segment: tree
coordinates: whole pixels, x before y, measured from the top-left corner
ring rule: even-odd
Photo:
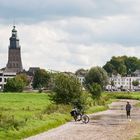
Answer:
[[[33,88],[35,89],[39,89],[45,87],[47,87],[50,81],[50,74],[46,71],[44,69],[40,69],[36,71],[33,79]]]
[[[115,71],[114,70],[114,66],[109,62],[107,62],[105,66],[103,68],[107,71],[109,76],[111,76],[111,74],[117,72]]]
[[[139,59],[135,57],[119,56],[117,57],[113,56],[110,61],[107,62],[103,67],[107,72],[109,75],[115,74],[119,74],[118,73],[123,76],[128,74],[132,74],[135,70],[140,69],[140,59]]]
[[[96,66],[98,67],[94,67],[89,70],[85,78],[85,84],[88,89],[89,89],[89,86],[91,86],[95,83],[99,84],[103,90],[104,86],[108,83],[108,77],[106,72],[103,68]]]
[[[26,86],[29,85],[29,81],[27,75],[25,74],[19,74],[15,76],[17,77],[16,78],[22,79]]]
[[[81,75],[85,76],[87,74],[87,70],[86,70],[82,68],[80,69],[78,69],[75,73],[75,75]]]
[[[82,90],[81,85],[77,79],[75,77],[68,75],[60,73],[59,73],[55,76],[54,83],[54,87],[53,91],[56,93],[53,98],[57,103],[61,103],[68,104],[70,103],[75,104],[78,102],[79,102],[79,101],[81,94]]]
[[[94,83],[89,87],[90,93],[91,93],[93,98],[95,99],[99,99],[101,95],[102,91],[102,89],[100,85],[96,83]]]
[[[15,77],[7,80],[6,86],[5,84],[4,88],[4,92],[22,92],[26,84],[25,83],[21,78],[22,77],[17,76]]]
[[[138,69],[140,69],[140,60],[138,58],[134,57],[127,57],[129,58],[125,59],[125,64],[127,68],[127,73],[130,74],[131,74]]]
[[[139,85],[139,81],[138,80],[134,80],[133,82],[132,80],[132,85],[134,86],[138,86]]]

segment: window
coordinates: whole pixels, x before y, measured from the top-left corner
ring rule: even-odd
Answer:
[[[4,82],[7,82],[7,80],[8,79],[4,78]]]
[[[0,82],[2,82],[2,78],[0,78]]]

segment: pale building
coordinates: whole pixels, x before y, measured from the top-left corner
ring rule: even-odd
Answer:
[[[16,73],[14,72],[8,72],[0,71],[0,90],[2,90],[4,86],[7,82],[7,79],[12,78],[16,76]]]
[[[140,76],[130,76],[122,77],[122,76],[118,74],[118,75],[115,76],[114,74],[113,76],[109,78],[109,83],[106,87],[107,90],[116,90],[120,89],[127,90],[136,90],[140,89],[140,88],[138,85],[137,87],[133,86],[132,82],[135,81],[139,81],[140,84]],[[112,83],[114,84],[111,84]]]

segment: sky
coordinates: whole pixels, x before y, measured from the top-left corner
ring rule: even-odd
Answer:
[[[140,57],[140,0],[21,0],[23,1],[15,0],[0,0],[0,68],[5,67],[7,63],[8,59],[8,53],[9,39],[11,35],[11,31],[15,21],[16,28],[18,32],[18,36],[20,40],[21,52],[22,61],[24,69],[28,70],[30,66],[31,67],[38,67],[50,70],[65,71],[70,71],[74,72],[81,68],[88,69],[94,66],[103,66],[106,62],[110,60],[112,56],[121,56],[123,55]]]

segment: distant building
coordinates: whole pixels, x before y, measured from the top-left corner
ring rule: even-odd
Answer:
[[[19,40],[17,36],[17,29],[16,31],[15,26],[13,26],[12,33],[12,35],[9,40],[10,40],[10,43],[8,53],[8,63],[7,63],[5,71],[8,72],[13,72],[18,73],[23,71],[22,63],[21,58],[21,52],[19,42]]]
[[[80,70],[76,71],[75,75],[76,73],[76,76],[81,84],[82,86],[85,80],[85,77],[88,71],[83,69],[78,69]]]
[[[113,76],[109,78],[109,83],[106,87],[107,90],[120,90],[118,89],[123,90],[140,90],[140,86],[133,86],[133,81],[139,81],[140,84],[140,76],[139,75],[135,76],[128,76],[122,77],[122,76],[118,74],[119,75],[111,75]],[[112,82],[113,84],[114,85],[111,84]]]
[[[41,70],[40,69],[39,67],[30,67],[28,71],[25,73],[30,76],[34,76],[34,75],[37,70]]]
[[[140,70],[136,70],[133,74],[135,76],[140,77]]]
[[[16,73],[12,72],[8,72],[0,71],[0,90],[3,90],[4,86],[7,82],[7,79],[12,78],[16,76]]]

